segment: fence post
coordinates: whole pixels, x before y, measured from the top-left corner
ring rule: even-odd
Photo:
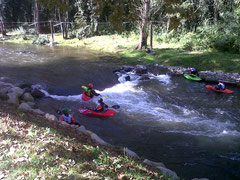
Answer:
[[[54,40],[53,27],[52,21],[50,21],[50,28],[52,39],[52,44],[54,44]]]
[[[153,34],[152,21],[150,24],[150,52],[152,52],[153,48]]]

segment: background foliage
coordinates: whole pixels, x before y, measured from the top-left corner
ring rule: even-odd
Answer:
[[[150,10],[148,15],[148,20],[153,22],[154,34],[157,38],[159,42],[180,42],[186,50],[204,50],[213,49],[224,52],[228,51],[236,53],[240,53],[240,0],[150,0]],[[22,26],[26,32],[34,26],[28,26],[35,21],[34,15],[36,11],[39,13],[39,22],[46,22],[50,21],[61,22],[69,22],[66,27],[68,29],[70,38],[76,38],[80,39],[97,35],[104,35],[118,33],[127,35],[130,32],[140,33],[138,28],[142,10],[143,0],[126,1],[114,0],[111,1],[105,0],[20,0],[16,1],[12,0],[0,0],[0,21],[4,24],[8,31],[18,29]],[[40,29],[42,33],[49,33],[49,25],[42,25]],[[60,31],[64,27],[56,26],[55,30]],[[33,6],[38,2],[38,10]]]

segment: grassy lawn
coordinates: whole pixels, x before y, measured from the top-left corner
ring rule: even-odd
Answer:
[[[104,147],[100,147],[87,136],[80,133],[76,134],[76,131],[64,128],[60,125],[56,126],[53,122],[49,122],[45,119],[42,116],[20,111],[10,105],[0,102],[0,179],[145,179],[158,179],[165,180],[170,178],[164,177],[161,172],[153,168],[148,167],[140,162],[134,160],[122,153],[119,148]]]
[[[138,43],[138,36],[134,34],[130,34],[129,36],[114,35],[110,35],[96,36],[79,40],[77,38],[64,40],[60,33],[55,33],[54,38],[57,46],[61,46],[84,47],[93,50],[101,56],[110,56],[116,58],[125,63],[132,64],[142,63],[151,64],[158,63],[156,64],[163,65],[176,66],[191,67],[189,66],[195,67],[199,70],[210,70],[214,71],[235,72],[240,73],[240,54],[226,53],[214,51],[189,51],[183,50],[180,44],[170,44],[162,43],[157,41],[157,37],[154,38],[153,45],[155,55],[150,55],[144,52],[146,50],[134,50]],[[11,36],[13,37],[8,38],[7,42],[24,43],[31,43],[33,37],[27,37],[28,40],[24,40],[15,36]]]

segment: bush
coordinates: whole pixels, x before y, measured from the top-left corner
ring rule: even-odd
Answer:
[[[70,39],[76,38],[76,31],[69,31],[68,34]]]
[[[12,33],[16,35],[21,36],[26,35],[26,31],[22,26],[16,29],[13,29]]]
[[[47,44],[51,41],[49,41],[49,37],[47,36],[38,36],[40,37],[36,37],[33,41],[32,44],[43,45]]]
[[[240,52],[239,45],[240,41],[239,37],[235,36],[225,35],[223,36],[222,36],[217,40],[216,41],[213,46],[216,50],[222,51],[224,52],[228,51],[235,52]]]
[[[29,28],[27,32],[29,33],[27,34],[35,35],[36,33],[35,28],[31,28],[30,29]]]
[[[80,40],[87,37],[91,37],[92,33],[93,34],[89,25],[88,26],[82,27],[82,28],[78,30],[77,37],[79,40]]]

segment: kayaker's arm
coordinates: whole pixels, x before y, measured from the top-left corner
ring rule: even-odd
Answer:
[[[95,96],[99,96],[101,94],[96,93],[95,90],[91,90],[93,91],[91,93]]]

